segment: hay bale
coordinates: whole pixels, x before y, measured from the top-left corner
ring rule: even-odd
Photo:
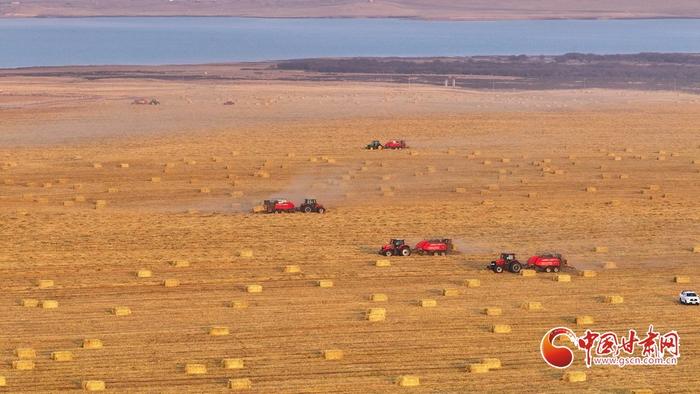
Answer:
[[[332,280],[324,279],[326,280],[318,280],[317,282],[317,286],[323,288],[331,288],[335,285],[334,284]]]
[[[397,378],[396,383],[397,384],[401,387],[415,387],[420,386],[420,379],[418,376],[412,375],[402,375]]]
[[[696,245],[692,247],[691,251],[694,253],[700,253],[700,245]]]
[[[520,275],[523,277],[535,277],[537,273],[535,270],[531,269],[523,269],[520,271]]]
[[[100,163],[93,163],[93,168],[98,169],[102,168],[102,164]]]
[[[432,299],[422,299],[419,301],[419,305],[422,307],[436,307],[437,305],[437,304],[436,300]]]
[[[391,266],[391,264],[390,260],[386,259],[378,259],[380,260],[376,260],[375,265],[377,267],[387,267]]]
[[[81,385],[84,391],[103,391],[106,389],[106,385],[104,381],[100,380],[85,380],[87,381],[82,381]]]
[[[500,316],[502,313],[502,309],[498,307],[487,307],[486,309],[485,307],[483,312],[485,315],[492,316]]]
[[[58,301],[54,300],[43,300],[41,303],[41,307],[44,309],[54,309],[58,308]]]
[[[496,203],[492,200],[482,200],[480,204],[486,206],[492,206]]]
[[[596,277],[597,275],[597,271],[591,270],[584,270],[580,272],[580,276],[581,276],[585,278],[589,278]]]
[[[225,336],[229,335],[229,328],[225,326],[214,326],[209,328],[209,335],[212,336]]]
[[[451,297],[458,296],[460,293],[459,289],[447,288],[446,288],[442,290],[442,295],[447,297]]]
[[[575,382],[585,382],[586,380],[586,372],[582,371],[566,371],[562,379],[568,382],[574,383]]]
[[[487,189],[491,191],[496,191],[500,188],[498,184],[489,184],[488,186],[487,184]]]
[[[12,368],[18,370],[33,370],[35,366],[34,362],[35,361],[22,359],[23,360],[16,360],[12,361]]]
[[[240,300],[234,300],[229,303],[229,307],[236,309],[244,309],[248,307],[248,303],[246,301]]]
[[[585,191],[588,192],[596,192],[597,190],[597,188],[593,186],[589,186],[585,188]]]
[[[618,200],[612,200],[605,203],[608,205],[613,206],[620,206],[620,201]]]
[[[512,332],[512,329],[510,325],[500,324],[496,324],[491,327],[491,331],[492,333],[501,334],[507,334]]]
[[[594,252],[599,253],[608,253],[609,250],[608,247],[604,246],[597,246],[594,248]]]
[[[188,267],[190,266],[190,262],[187,260],[181,259],[178,259],[170,261],[170,265],[174,267],[181,268]]]
[[[89,339],[84,339],[82,344],[82,348],[87,349],[99,349],[103,348],[103,343],[100,339],[96,339],[93,338]]]
[[[152,277],[152,271],[147,269],[139,269],[136,274],[138,278],[148,278]]]
[[[107,205],[107,201],[105,200],[96,200],[94,204],[94,208],[96,209],[100,209],[105,207]]]
[[[385,308],[370,308],[367,313],[366,315],[366,319],[373,322],[376,321],[384,321],[386,317],[386,312]]]
[[[603,268],[606,269],[614,269],[618,268],[617,264],[615,262],[611,261],[607,261],[603,263]]]
[[[131,309],[128,307],[122,306],[118,306],[113,308],[112,307],[111,313],[116,316],[127,316],[132,314]]]
[[[180,281],[177,279],[172,278],[168,278],[163,281],[163,285],[164,287],[169,288],[177,287],[180,285]]]
[[[374,302],[384,302],[388,301],[388,297],[386,294],[380,293],[375,293],[370,296],[370,300]]]
[[[575,320],[577,326],[581,327],[582,326],[594,324],[594,320],[592,316],[587,315],[583,315],[581,316],[577,316]]]
[[[7,383],[6,378],[5,376],[0,376],[0,387],[6,387]]]
[[[203,187],[199,189],[199,192],[205,194],[209,193],[211,192],[210,188],[206,187]]]
[[[38,307],[39,305],[39,300],[31,298],[26,298],[21,300],[21,305],[24,307]]]
[[[253,257],[253,253],[252,249],[244,249],[239,252],[239,257],[246,258],[251,258]]]
[[[463,187],[457,187],[456,189],[455,187],[455,192],[458,193],[462,194],[467,192],[467,189]]]
[[[246,390],[251,388],[252,387],[252,383],[250,379],[248,378],[232,378],[234,379],[229,379],[228,384],[228,388],[234,390]]]
[[[299,265],[286,265],[284,268],[283,272],[286,273],[297,273],[301,272],[300,267]]]
[[[568,274],[558,274],[553,277],[554,282],[555,281],[560,282],[571,282],[571,276]]]
[[[658,191],[660,190],[660,186],[658,185],[653,184],[648,186],[648,190],[653,191]]]
[[[246,366],[244,364],[244,360],[240,358],[224,358],[226,359],[222,359],[221,366],[225,369],[242,369]]]
[[[629,175],[627,174],[619,174],[618,177],[620,179],[628,179],[629,177]]]
[[[67,201],[63,201],[62,205],[65,207],[73,207],[75,205],[74,201],[66,200]]]
[[[51,359],[55,361],[62,362],[72,361],[73,360],[73,356],[72,352],[68,351],[55,351],[51,353]]]
[[[485,160],[481,162],[483,163],[481,164],[486,165],[491,165],[491,161],[489,160]]]
[[[37,281],[37,287],[41,289],[45,289],[50,288],[54,286],[54,281],[49,279],[43,279]]]
[[[630,391],[630,394],[654,394],[653,390],[652,389],[644,388],[639,388],[635,389],[631,389]]]
[[[151,177],[150,180],[150,182],[154,183],[158,183],[161,182],[161,177]]]
[[[613,304],[621,304],[624,302],[624,298],[622,296],[616,295],[609,295],[604,297],[604,303]]]
[[[36,351],[32,348],[19,348],[15,349],[15,355],[20,359],[35,359],[36,357]]]
[[[489,370],[494,369],[500,369],[502,366],[500,359],[496,358],[485,358],[481,360],[481,364],[485,365],[487,366]]]
[[[202,375],[207,373],[207,368],[205,364],[193,363],[187,363],[185,366],[185,370],[186,374],[191,375]]]
[[[481,283],[479,279],[468,279],[464,281],[465,286],[466,286],[469,288],[475,288],[480,287]]]
[[[86,200],[86,198],[85,197],[81,195],[78,195],[74,197],[74,201],[77,202],[85,202]]]
[[[246,286],[246,292],[251,293],[260,293],[264,290],[263,289],[262,285],[256,284],[251,284]]]
[[[543,308],[541,302],[537,302],[529,301],[531,302],[526,302],[521,305],[521,308],[530,311],[538,311],[543,310]]]
[[[485,373],[489,372],[489,367],[486,365],[482,363],[475,363],[469,365],[468,369],[470,373]]]
[[[690,283],[690,278],[687,276],[676,276],[675,275],[674,280],[675,283],[684,284]]]
[[[130,167],[128,163],[120,163],[119,167],[125,169],[125,168],[129,168]]]
[[[343,357],[343,351],[339,349],[327,349],[322,352],[325,360],[341,360]]]

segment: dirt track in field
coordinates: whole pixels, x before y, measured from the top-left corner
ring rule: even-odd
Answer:
[[[696,308],[677,305],[677,293],[699,282],[694,267],[700,259],[691,249],[700,243],[700,150],[698,132],[700,103],[695,96],[607,90],[495,93],[375,84],[193,83],[118,80],[89,82],[63,79],[5,78],[0,87],[0,277],[0,376],[7,377],[7,391],[80,390],[81,380],[103,379],[109,389],[125,392],[224,392],[229,378],[251,378],[253,392],[316,392],[613,391],[652,387],[655,391],[690,392],[699,384],[700,322]],[[590,314],[596,321],[590,328],[625,333],[631,328],[643,333],[650,323],[660,331],[679,330],[683,352],[677,367],[593,367],[585,383],[564,383],[561,372],[544,365],[538,344],[546,330],[562,324],[583,335],[573,319]],[[485,264],[503,250],[514,251],[522,258],[541,250],[558,250],[576,269],[598,270],[596,278],[584,278],[572,269],[572,283],[560,283],[544,272],[533,278],[484,271]],[[377,248],[391,237],[405,237],[411,244],[429,236],[453,237],[461,253],[445,257],[391,258],[391,267],[374,267]],[[253,215],[247,211],[264,198],[315,196],[329,208],[327,214]],[[361,147],[375,139],[405,138],[413,148],[407,151],[365,151]],[[32,347],[38,352],[34,371],[12,370],[15,347]],[[485,357],[499,357],[504,368],[472,375],[465,368]],[[59,308],[51,310],[19,306],[23,298],[58,300]],[[405,373],[421,377],[420,389],[401,389],[393,381]],[[364,314],[370,307],[386,307],[386,322],[368,322]],[[198,377],[184,374],[185,363],[206,363],[209,372]],[[245,369],[227,370],[219,366],[222,358],[244,358]],[[74,362],[51,361],[50,353],[57,350],[73,351]],[[83,338],[100,338],[104,349],[80,349]],[[161,106],[130,105],[138,97],[158,97]],[[207,335],[211,326],[228,326],[230,335],[217,338]],[[323,360],[323,349],[342,349],[343,360]],[[491,324],[510,324],[513,334],[491,334]],[[544,311],[528,311],[519,307],[525,301],[541,301]],[[109,311],[116,306],[131,307],[131,316],[112,316]],[[621,306],[602,303],[605,295],[623,295]],[[483,315],[484,307],[501,307],[502,316]],[[54,279],[53,288],[37,289],[38,279]],[[425,297],[438,301],[434,309],[417,306]],[[388,302],[370,302],[372,293],[386,293]],[[248,284],[262,284],[262,294],[246,293]],[[180,287],[164,288],[164,279],[179,279]],[[138,269],[151,269],[152,278],[136,278]],[[478,289],[464,286],[465,279],[481,279]],[[283,273],[283,267],[299,264],[301,273]],[[691,284],[673,283],[676,275],[690,276]],[[173,267],[171,260],[188,259],[190,267]],[[248,303],[244,310],[228,307],[233,300]],[[333,280],[333,288],[317,287],[320,279]],[[443,297],[442,289],[458,289],[458,296]],[[580,352],[572,369],[584,371]],[[602,269],[604,261],[617,262],[618,269]],[[253,258],[238,256],[243,249],[253,249]],[[96,200],[106,200],[106,207],[95,209]]]

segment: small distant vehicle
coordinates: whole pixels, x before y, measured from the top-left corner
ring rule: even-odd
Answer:
[[[407,146],[404,140],[390,140],[384,144],[384,149],[405,149],[408,147]]]
[[[293,212],[297,209],[294,203],[288,200],[284,199],[272,199],[270,200],[265,200],[264,203],[265,212],[270,213],[274,213]]]
[[[423,240],[418,243],[414,249],[414,251],[421,255],[441,255],[443,256],[449,253],[453,250],[452,239],[443,238],[441,239],[437,239]]]
[[[561,254],[557,253],[543,253],[530,257],[527,261],[526,267],[537,270],[547,272],[559,272],[567,264],[567,260],[563,258]]]
[[[382,246],[378,253],[387,257],[394,256],[410,256],[412,251],[409,245],[405,243],[405,240],[401,239],[391,239],[388,244]]]
[[[519,273],[522,269],[522,265],[517,259],[514,253],[506,252],[502,252],[498,258],[490,263],[489,268],[498,273],[502,273],[505,269],[513,273]]]
[[[696,292],[688,290],[685,290],[680,293],[679,300],[681,304],[686,305],[700,305],[700,298]]]
[[[309,213],[313,212],[323,214],[326,210],[324,206],[318,203],[316,199],[305,199],[304,201],[298,208],[299,212]]]
[[[366,146],[366,149],[371,150],[382,150],[384,147],[380,142],[379,140],[373,140],[371,143]]]

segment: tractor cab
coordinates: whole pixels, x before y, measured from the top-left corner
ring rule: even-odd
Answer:
[[[376,150],[383,149],[383,145],[381,144],[379,140],[373,140],[371,143],[366,146],[366,149],[372,150]]]
[[[316,205],[317,203],[316,199],[305,199],[304,201],[304,205]]]
[[[522,265],[517,259],[514,253],[506,252],[500,254],[499,259],[492,261],[488,268],[493,270],[494,272],[499,273],[503,272],[505,270],[515,273],[519,273],[522,269]]]
[[[403,239],[391,239],[388,244],[382,246],[379,252],[380,255],[388,256],[409,256],[411,253],[411,248],[407,245]]]

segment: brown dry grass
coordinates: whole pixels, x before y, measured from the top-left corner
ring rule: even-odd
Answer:
[[[700,243],[698,168],[690,160],[700,156],[697,138],[700,105],[695,97],[666,94],[600,91],[490,94],[374,85],[215,85],[120,81],[93,83],[25,79],[5,82],[8,103],[15,94],[33,92],[34,104],[2,109],[0,160],[2,185],[0,189],[0,318],[2,374],[13,391],[78,390],[83,379],[104,380],[111,391],[217,392],[226,390],[228,379],[250,379],[251,388],[263,392],[394,391],[398,375],[420,376],[420,390],[436,392],[493,391],[619,391],[639,387],[680,392],[698,385],[700,329],[695,309],[678,306],[676,275],[698,281],[693,266],[700,258],[688,247]],[[575,328],[576,316],[593,316],[591,328],[625,332],[629,329],[679,330],[684,343],[681,364],[672,368],[591,368],[585,383],[563,382],[561,372],[544,367],[537,348],[543,332],[560,324]],[[531,278],[482,270],[499,250],[514,250],[522,256],[545,249],[562,251],[574,267],[599,271],[594,278],[572,275],[571,283],[558,283],[542,272]],[[451,236],[462,253],[443,257],[391,258],[391,266],[377,268],[375,249],[390,236],[404,236],[411,242],[433,235]],[[317,196],[330,210],[324,215],[252,215],[247,210],[271,195],[291,197]],[[406,138],[418,153],[361,150],[373,138]],[[37,350],[36,368],[30,372],[10,369],[13,350],[26,347]],[[482,374],[465,374],[465,368],[487,357],[500,358],[503,369]],[[156,90],[164,105],[157,108],[129,106],[130,96]],[[244,358],[246,367],[234,375],[220,365],[223,358]],[[20,306],[23,299],[58,300],[58,309]],[[233,90],[240,98],[236,110],[222,107],[215,96],[227,97]],[[128,305],[135,313],[120,319],[105,313],[116,305]],[[183,373],[187,363],[205,364],[208,374],[198,377]],[[367,321],[367,310],[378,305],[387,310],[384,321]],[[318,349],[343,349],[343,359],[328,363]],[[60,364],[49,359],[53,351],[71,351],[74,361]],[[623,308],[599,301],[608,293],[624,297]],[[81,348],[83,338],[100,338],[102,349]],[[564,174],[543,173],[536,164],[545,160]],[[610,173],[626,173],[629,178],[600,178],[602,163]],[[652,158],[659,149],[679,153],[661,162]],[[535,313],[521,307],[532,299],[546,307]],[[417,300],[439,299],[435,308],[417,308]],[[512,327],[510,335],[490,332],[496,323]],[[229,335],[209,336],[211,327],[228,327]],[[39,290],[38,279],[54,279],[55,286]],[[638,191],[659,184],[651,200]],[[616,261],[619,270],[600,270],[604,261]],[[138,279],[134,273],[147,266],[153,276]],[[500,317],[483,314],[485,307],[501,308]],[[164,279],[180,279],[179,287],[164,288]],[[261,284],[263,293],[246,293],[249,284]],[[185,268],[170,265],[176,258],[193,262]],[[442,297],[443,289],[459,289],[457,297]],[[395,195],[383,197],[379,186],[390,186]],[[303,267],[302,272],[282,272],[288,264]],[[388,301],[373,302],[370,294],[386,294]],[[269,106],[255,104],[255,97],[273,100]],[[466,279],[479,279],[480,287],[466,286]],[[105,199],[109,204],[95,211],[94,202]],[[431,165],[436,173],[413,176]],[[333,288],[318,287],[321,280],[332,280]],[[485,190],[493,205],[480,205]],[[241,250],[253,250],[253,258],[240,257]],[[262,167],[271,177],[253,177]],[[53,95],[84,98],[48,100]],[[596,186],[597,193],[585,193],[586,186]],[[186,104],[183,95],[192,95],[194,104]],[[333,157],[334,163],[308,158]],[[608,152],[624,159],[609,160]],[[481,154],[467,158],[477,147]],[[608,252],[594,252],[602,244]]]

